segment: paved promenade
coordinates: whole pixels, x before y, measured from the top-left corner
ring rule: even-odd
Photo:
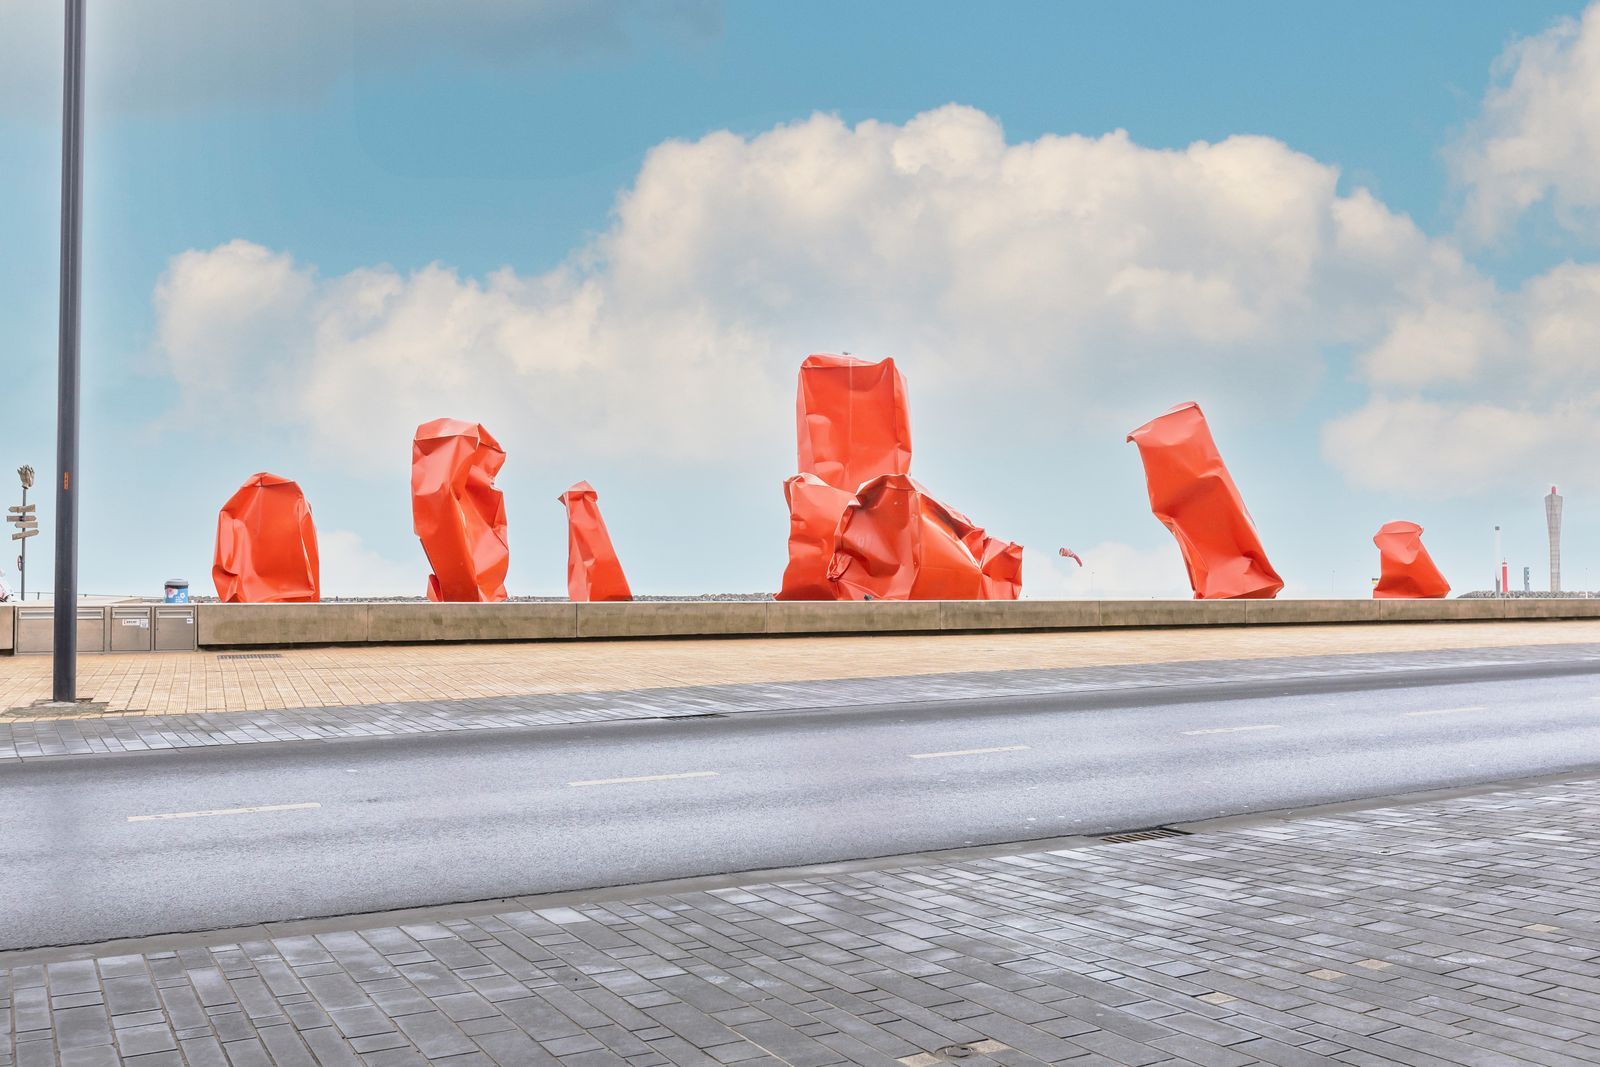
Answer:
[[[262,653],[175,653],[84,656],[80,661],[80,695],[98,704],[88,714],[168,715],[456,701],[492,698],[761,683],[779,683],[1185,662],[1590,643],[1600,645],[1600,620],[1493,623],[1444,623],[1230,628],[1214,627],[1176,630],[820,638],[625,641],[455,646],[446,645],[312,649]],[[0,656],[0,716],[57,718],[61,713],[31,711],[30,705],[50,695],[50,661],[43,656]]]
[[[1193,835],[1119,844],[1068,842],[1049,852],[903,860],[801,873],[765,882],[606,892],[581,899],[517,901],[151,941],[96,950],[45,950],[0,961],[0,1065],[374,1065],[782,1065],[1091,1064],[1580,1065],[1600,1060],[1600,783],[1588,781],[1429,799],[1373,810],[1187,828]]]

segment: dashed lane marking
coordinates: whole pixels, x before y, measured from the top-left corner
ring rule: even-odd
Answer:
[[[909,758],[916,759],[928,759],[977,755],[1030,750],[1030,746],[1024,745],[1009,745],[992,747],[914,754],[910,754]]]
[[[127,822],[145,822],[220,816],[240,815],[270,812],[319,809],[321,805],[316,802],[264,805],[224,809],[216,809],[128,816]]]
[[[689,779],[713,777],[717,776],[719,772],[705,771],[690,772],[574,781],[568,783],[569,787],[588,787]]]
[[[1182,732],[1184,736],[1196,736],[1282,729],[1280,725],[1272,724],[1259,724],[1257,725],[1250,725],[1201,729]]]

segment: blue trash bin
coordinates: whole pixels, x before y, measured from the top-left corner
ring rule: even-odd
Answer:
[[[189,583],[183,579],[168,579],[165,584],[165,602],[169,604],[189,604]]]

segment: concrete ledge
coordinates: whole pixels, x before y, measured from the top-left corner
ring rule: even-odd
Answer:
[[[15,620],[13,605],[0,605],[0,653],[11,653],[14,649]]]
[[[1174,627],[1216,625],[1245,625],[1248,600],[1128,600],[1124,601],[1099,601],[1100,627],[1108,628]]]
[[[1600,619],[1600,599],[1184,601],[1180,600],[960,602],[790,602],[700,601],[575,604],[565,603],[446,604],[403,603],[271,605],[197,604],[198,644],[205,648],[387,643],[442,643],[691,637],[1088,630],[1218,626],[1338,624],[1567,619]],[[14,629],[12,607],[0,605],[0,654],[11,651]]]
[[[763,633],[771,635],[812,635],[911,632],[938,632],[941,628],[941,603],[928,601],[902,602],[769,602]]]
[[[366,644],[369,640],[369,609],[375,605],[335,603],[317,604],[196,604],[199,647],[243,647],[346,644]]]
[[[368,604],[367,641],[373,643],[400,643],[567,640],[578,638],[578,605],[557,603],[443,604]]]
[[[1095,629],[1101,626],[1101,601],[1045,600],[1011,601],[939,602],[941,630],[1058,630]]]
[[[1246,624],[1266,625],[1374,623],[1380,621],[1380,602],[1375,600],[1244,600]]]
[[[682,636],[725,636],[759,634],[764,632],[769,602],[684,601],[670,602],[585,603],[575,605],[577,637],[582,638],[640,638]]]

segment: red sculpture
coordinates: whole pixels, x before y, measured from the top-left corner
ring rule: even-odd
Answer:
[[[568,584],[569,598],[574,602],[609,601],[631,601],[631,592],[598,507],[597,493],[589,483],[581,480],[558,498],[567,508],[569,534]]]
[[[213,574],[219,599],[226,603],[286,603],[320,601],[320,570],[316,531],[309,506],[299,486],[291,480],[263,472],[252,476],[227,502],[219,512]]]
[[[1021,592],[1022,547],[990,537],[958,512],[937,501],[909,477],[911,446],[906,385],[890,358],[873,364],[848,356],[812,354],[801,363],[798,393],[798,462],[801,473],[783,483],[791,518],[788,564],[776,600],[902,599],[1015,599]]]
[[[790,511],[789,563],[784,573],[780,590],[776,595],[777,600],[838,600],[838,591],[827,579],[835,548],[835,535],[846,507],[857,500],[852,492],[833,487],[814,474],[795,474],[784,482],[785,497]]]
[[[1374,598],[1441,598],[1448,595],[1450,587],[1424,547],[1420,538],[1424,528],[1413,522],[1395,521],[1384,524],[1373,539],[1380,552],[1380,578],[1373,591]]]
[[[1198,404],[1183,403],[1128,434],[1127,440],[1136,443],[1143,461],[1153,513],[1176,537],[1197,599],[1238,598],[1274,598],[1284,582],[1270,564],[1238,489],[1224,465]]]
[[[842,600],[947,600],[1016,599],[1021,585],[1021,546],[991,538],[966,517],[936,500],[909,476],[885,475],[866,483],[846,507],[835,538],[835,552],[827,575]]]
[[[494,479],[506,460],[505,452],[482,425],[457,420],[439,419],[418,426],[413,444],[411,484],[414,526],[433,571],[428,580],[427,595],[433,601],[468,602],[504,601],[508,598],[504,582],[510,560],[503,493],[494,486]]]
[[[911,443],[905,382],[890,358],[873,364],[846,355],[812,354],[805,359],[800,367],[798,397],[798,471],[815,475],[828,485],[854,493],[864,482],[881,475],[909,473]]]

